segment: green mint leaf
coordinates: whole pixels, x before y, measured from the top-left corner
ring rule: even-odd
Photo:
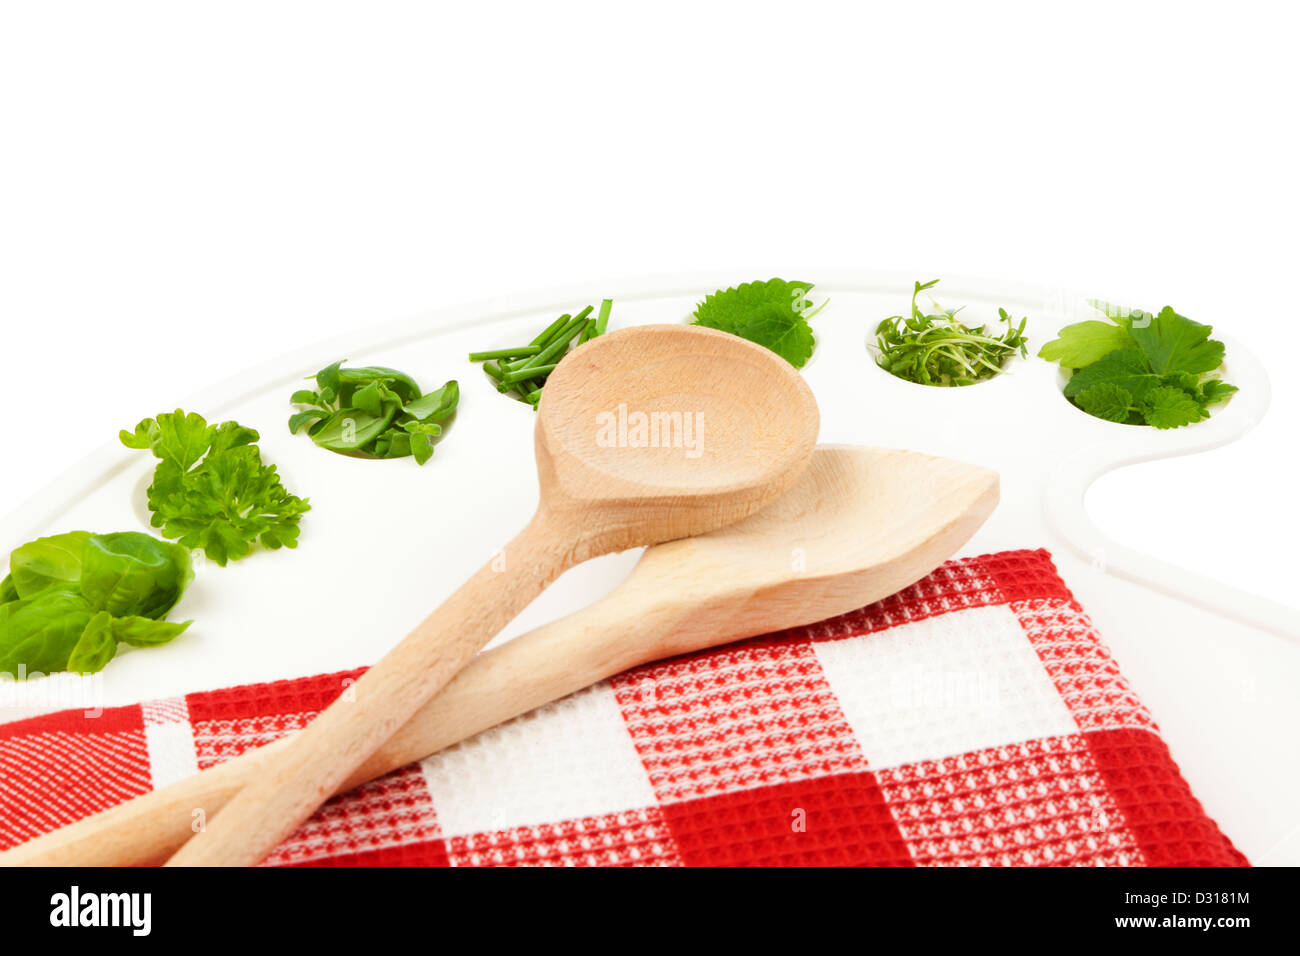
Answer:
[[[1182,390],[1166,386],[1160,386],[1149,391],[1146,395],[1141,407],[1141,412],[1148,425],[1161,429],[1179,427],[1199,421],[1207,415],[1202,405],[1192,396]]]
[[[1127,422],[1134,407],[1132,394],[1122,387],[1112,383],[1101,383],[1080,391],[1075,399],[1076,404],[1090,415],[1117,423]]]

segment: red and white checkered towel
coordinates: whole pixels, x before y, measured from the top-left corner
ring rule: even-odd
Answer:
[[[1246,865],[1246,860],[1209,819],[1181,776],[1155,726],[1057,573],[1046,550],[1009,552],[953,561],[894,597],[835,619],[637,668],[535,711],[333,800],[276,850],[269,863],[348,865],[644,864],[999,864]],[[222,690],[110,710],[92,719],[75,710],[0,726],[0,849],[9,847],[301,728],[339,693],[352,672]]]

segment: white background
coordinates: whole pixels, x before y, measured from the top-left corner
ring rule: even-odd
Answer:
[[[1152,309],[1168,303],[1249,343],[1270,368],[1275,404],[1262,426],[1238,444],[1192,459],[1141,466],[1103,479],[1089,498],[1099,524],[1128,544],[1294,604],[1298,422],[1297,238],[1295,13],[1280,5],[1020,4],[562,4],[226,3],[0,3],[0,321],[7,412],[0,444],[0,512],[9,511],[125,427],[239,370],[318,339],[449,304],[535,288],[686,271],[733,269],[738,281],[778,274],[816,281],[818,269],[899,269],[923,278],[969,275],[1047,283]]]

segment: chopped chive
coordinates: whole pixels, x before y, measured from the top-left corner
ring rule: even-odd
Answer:
[[[556,368],[555,363],[546,366],[530,367],[515,371],[505,373],[501,381],[505,384],[513,384],[527,381],[534,378],[548,374]]]
[[[494,359],[509,359],[523,357],[529,357],[537,354],[542,350],[540,346],[534,345],[516,347],[469,353],[468,359],[472,362],[479,362]]]
[[[588,318],[576,344],[581,345],[588,341],[595,336],[596,318]]]
[[[570,314],[565,314],[560,316],[555,320],[529,344],[540,348],[546,345],[551,337],[561,329],[571,318]]]
[[[552,362],[568,348],[570,341],[586,323],[586,316],[572,318],[540,353],[524,360],[522,365],[516,364],[512,366],[512,371],[521,371],[542,366]]]
[[[594,336],[599,336],[605,334],[610,315],[612,308],[612,300],[608,299],[603,299],[600,308],[596,321]]]

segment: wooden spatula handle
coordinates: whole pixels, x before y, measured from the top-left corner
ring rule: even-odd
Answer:
[[[252,865],[259,862],[339,788],[341,784],[556,577],[574,563],[577,543],[557,537],[566,532],[540,512],[496,559],[483,567],[351,687],[352,693],[337,700],[268,761],[262,772],[221,810],[169,861],[168,865]]]
[[[479,655],[339,787],[344,792],[635,665],[661,645],[665,627],[673,621],[655,613],[645,594],[614,591],[613,595]],[[198,812],[210,817],[219,811],[291,742],[288,738],[246,753],[165,788],[141,796],[0,854],[0,866],[141,866],[161,864],[193,835]],[[644,649],[642,654],[628,654],[629,647]]]

